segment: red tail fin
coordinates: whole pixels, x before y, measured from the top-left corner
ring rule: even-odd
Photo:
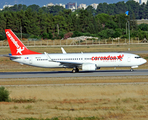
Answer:
[[[36,54],[40,54],[42,53],[35,52],[28,49],[26,47],[19,39],[12,31],[11,29],[5,29],[5,32],[7,37],[11,52],[12,55],[23,55]]]

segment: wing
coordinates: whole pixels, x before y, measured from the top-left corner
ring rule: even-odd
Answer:
[[[82,65],[84,63],[78,62],[67,62],[59,61],[55,61],[61,63],[61,65],[69,67],[77,67]]]
[[[45,52],[44,53],[46,57],[47,57],[48,61],[53,62],[57,62],[64,66],[71,67],[75,67],[80,66],[84,63],[80,62],[73,62],[61,61],[57,60],[59,61],[53,60],[51,59],[49,55]]]

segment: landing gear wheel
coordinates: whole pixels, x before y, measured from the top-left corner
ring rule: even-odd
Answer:
[[[72,73],[76,73],[76,69],[74,69],[73,68]]]
[[[76,72],[79,72],[79,70],[80,69],[76,68]]]
[[[130,70],[131,72],[134,71],[132,68]]]
[[[79,71],[79,69],[78,68],[74,68],[72,71],[72,73],[78,73]]]

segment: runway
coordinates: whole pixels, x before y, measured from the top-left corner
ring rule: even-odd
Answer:
[[[148,75],[148,69],[144,69],[146,70],[135,70],[131,72],[130,70],[101,70],[90,72],[85,72],[81,71],[78,73],[71,73],[71,71],[57,71],[41,72],[0,72],[0,79],[13,78],[49,78],[54,77],[52,78],[59,77],[91,77],[108,76],[143,76]]]

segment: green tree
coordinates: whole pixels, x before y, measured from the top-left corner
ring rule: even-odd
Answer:
[[[144,40],[142,39],[146,38],[146,32],[139,30],[138,32],[138,36],[140,40]]]
[[[115,32],[112,37],[115,38],[120,37],[122,35],[123,31],[122,29],[118,28],[117,29],[116,27]]]
[[[27,8],[27,6],[26,5],[18,4],[18,11],[22,11],[21,10],[25,11]]]
[[[115,33],[116,32],[112,29],[105,29],[107,30],[103,30],[100,32],[98,34],[100,38],[106,38],[113,37]]]
[[[65,9],[61,6],[55,5],[57,6],[48,6],[47,8],[49,13],[53,14],[54,15],[58,15],[59,13],[59,12],[64,10]]]
[[[5,39],[5,37],[4,36],[0,34],[0,41]]]
[[[116,3],[114,7],[114,15],[117,14],[121,14],[125,13],[126,10],[127,12],[128,8],[127,4],[123,1],[120,2]]]
[[[17,14],[18,28],[18,31],[15,32],[20,33],[22,28],[22,32],[25,33],[24,29],[25,29],[24,25],[25,27],[25,11],[21,10],[22,11],[19,11],[15,14]]]
[[[19,4],[17,5],[16,3],[15,5],[11,7],[7,7],[2,10],[5,11],[9,11],[14,12],[22,10],[26,10],[27,8],[27,6],[25,5]]]
[[[0,26],[1,24],[0,28],[0,32],[4,31],[6,28],[6,18],[3,13],[0,13]]]
[[[142,30],[143,31],[148,31],[148,24],[142,23],[144,24],[140,24],[138,27],[138,29]]]
[[[2,86],[1,88],[0,86],[0,101],[9,101],[9,92],[5,89],[6,88]]]
[[[44,12],[43,14],[43,10],[41,9],[40,8],[37,14],[38,23],[40,28],[40,34],[42,34],[46,32],[47,33],[48,32],[47,29],[47,16]]]
[[[55,29],[54,18],[52,14],[46,14],[46,21],[47,25],[46,28],[47,26],[46,30],[47,28],[47,33],[51,32],[51,33],[55,32]]]
[[[65,29],[67,32],[75,30],[74,29],[73,25],[74,26],[73,22],[73,18],[72,11],[70,10],[64,10],[60,12],[59,11],[59,15],[64,17],[66,25],[65,23],[65,27],[67,27]]]
[[[118,28],[122,29],[123,27],[125,29],[126,28],[126,24],[128,20],[128,16],[127,16],[124,14],[118,14],[113,16],[113,21],[116,22],[116,23],[118,27]],[[130,22],[130,17],[129,20]]]
[[[89,6],[85,9],[93,15],[97,14],[96,13],[96,10],[91,6]]]
[[[145,18],[146,14],[145,16],[145,10],[146,10],[144,2],[143,4],[139,6],[139,13],[137,19],[141,19]]]
[[[96,20],[97,18],[99,20],[101,24],[106,24],[110,19],[111,21],[111,16],[107,14],[101,13],[103,14],[99,14],[96,16]]]
[[[97,11],[96,9],[97,14],[104,13],[108,13],[109,12],[107,8],[108,8],[108,3],[100,3],[97,7]]]
[[[32,9],[27,9],[25,12],[25,13],[24,28],[26,32],[26,33],[36,35],[40,35],[40,29],[38,19],[37,12],[32,12]]]
[[[87,32],[90,27],[92,28],[93,26],[89,24],[92,24],[93,22],[93,16],[89,11],[85,10],[84,10],[83,9],[78,12],[78,17],[76,23],[77,21],[78,27],[77,25],[78,29],[75,31],[83,32]]]
[[[53,36],[51,32],[49,32],[48,35],[48,39],[52,39]],[[63,34],[63,36],[64,36],[64,35]]]
[[[33,11],[38,12],[40,8],[39,5],[34,4],[29,6],[28,5],[27,9],[31,9]]]
[[[130,0],[126,2],[126,4],[128,7],[128,11],[133,14],[134,13],[137,19],[139,15],[139,6],[140,6],[138,2],[135,2],[134,0]],[[131,15],[131,17],[132,17],[132,16]]]
[[[43,39],[48,39],[49,38],[49,34],[44,32],[42,35]]]
[[[118,27],[117,23],[112,20],[111,21],[107,21],[105,25],[105,27],[110,29],[114,29],[118,28]]]
[[[76,31],[74,31],[72,37],[77,37],[82,35],[80,32]]]
[[[6,29],[11,29],[15,32],[19,31],[19,23],[16,12],[4,12],[4,15],[6,19]]]
[[[58,32],[58,30],[64,32],[65,32],[66,28],[67,25],[64,17],[59,15],[57,15],[53,17],[53,19],[54,23],[53,21],[54,28],[54,32]]]

